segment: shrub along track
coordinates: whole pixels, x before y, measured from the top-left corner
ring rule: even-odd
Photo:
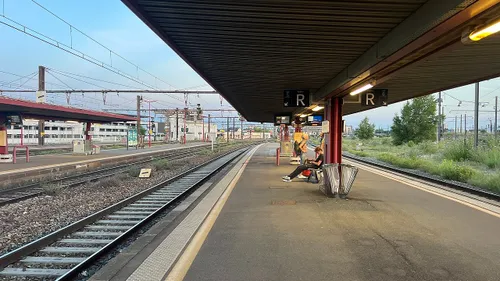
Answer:
[[[438,185],[432,185],[436,187],[444,186],[468,193],[495,200],[500,202],[500,194],[489,191],[479,188],[460,182],[449,180],[440,179],[436,177],[423,172],[418,172],[414,170],[409,169],[397,168],[391,165],[383,163],[379,161],[370,160],[350,154],[343,153],[343,157],[349,160],[354,162],[358,162],[386,170],[391,172],[395,172],[403,175],[415,178],[429,182]]]

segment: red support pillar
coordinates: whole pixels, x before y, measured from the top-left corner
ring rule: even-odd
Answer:
[[[86,125],[85,135],[85,139],[90,141],[92,138],[91,134],[90,136],[91,127],[92,123],[91,122],[87,122]]]
[[[8,128],[0,124],[0,155],[5,155],[9,154],[8,147],[7,129]],[[0,121],[2,121],[1,118],[0,116]]]
[[[329,101],[326,113],[329,124],[329,135],[327,145],[326,157],[327,163],[336,163],[341,164],[342,158],[342,98],[333,98]]]

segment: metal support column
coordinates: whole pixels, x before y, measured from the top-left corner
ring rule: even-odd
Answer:
[[[188,130],[186,129],[187,127],[186,123],[187,115],[188,108],[184,108],[184,131],[183,144],[186,144],[187,140],[186,132]]]
[[[438,143],[441,139],[442,127],[442,116],[441,107],[442,101],[441,92],[439,92],[438,101],[438,124],[437,139]]]
[[[45,67],[41,66],[39,66],[38,83],[38,91],[43,93],[46,89],[45,88]],[[39,120],[38,123],[38,145],[44,145],[45,143],[44,139],[45,141],[44,134],[45,134],[44,129],[44,124],[45,124],[44,120]],[[38,102],[38,97],[37,100]]]
[[[179,141],[179,110],[180,109],[176,108],[176,141]]]
[[[141,129],[140,131],[141,125],[141,105],[142,97],[139,95],[137,95],[137,105],[136,103],[137,111],[136,129],[137,133],[137,143],[139,144],[141,136]]]
[[[478,136],[479,129],[478,127],[479,125],[479,83],[480,82],[475,83],[475,106],[474,111],[475,109],[474,122],[474,146],[477,147],[478,147],[478,141],[479,134]]]
[[[229,117],[227,117],[227,128],[226,126],[227,131],[226,132],[227,142],[229,142]]]
[[[235,118],[233,118],[232,122],[233,121],[232,135],[232,138],[235,139]]]
[[[459,117],[455,116],[455,121],[454,136],[455,141],[457,138],[457,118]]]
[[[211,125],[211,116],[212,115],[208,114],[208,140],[212,140],[210,139],[211,127],[210,129]],[[215,142],[215,139],[214,140]]]
[[[498,110],[499,112],[498,105],[498,96],[496,96],[495,99],[495,112],[494,117],[495,115],[494,124],[494,134],[495,138],[497,137],[498,129]]]

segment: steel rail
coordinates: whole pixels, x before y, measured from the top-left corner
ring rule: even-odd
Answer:
[[[230,163],[248,150],[250,146],[243,148],[238,148],[197,166],[169,179],[84,218],[23,246],[0,257],[0,276],[26,276],[51,277],[58,281],[73,278],[81,269],[85,268],[98,258],[112,249],[120,242],[167,208],[181,199],[189,192],[198,187]],[[63,256],[59,257],[26,257],[43,250],[54,251],[58,247],[47,247],[55,243],[63,244],[68,243],[78,245],[82,243],[87,245],[86,250],[92,250],[92,254],[83,258]],[[113,234],[110,230],[118,228],[123,230],[117,236],[111,240],[102,239],[103,236],[98,239],[61,239],[70,236],[80,237],[89,231],[93,227],[99,227],[100,231],[83,237]],[[50,260],[69,261],[61,264],[77,264],[71,268],[59,269],[47,269],[42,266],[49,263],[43,262],[44,258]],[[17,262],[27,264],[37,264],[37,260],[43,268],[12,268],[8,266]],[[89,246],[102,241],[106,242],[97,249]],[[154,202],[163,196],[165,202],[156,204]],[[140,218],[138,222],[129,218]],[[150,209],[149,213],[141,209],[142,205],[144,210]],[[121,214],[133,214],[138,214],[126,216]],[[82,248],[73,247],[73,249],[86,249]],[[36,275],[35,271],[43,275]],[[122,217],[121,221],[118,217]]]
[[[195,154],[197,151],[208,148],[208,146],[201,146],[181,148],[167,151],[163,151],[163,155],[159,156],[150,155],[150,159],[144,159],[130,163],[123,164],[119,165],[73,175],[55,179],[45,182],[45,184],[58,183],[95,175],[105,172],[114,171],[125,168],[167,158],[178,155],[180,153],[184,153],[178,156],[184,156]],[[44,194],[42,184],[38,183],[29,184],[24,186],[1,190],[0,191],[0,206],[6,205],[21,201]],[[112,174],[107,174],[102,176],[98,176],[91,179],[84,179],[72,184],[67,185],[66,187],[72,187],[86,182],[98,180],[107,177],[114,175]],[[20,192],[20,196],[15,195]],[[6,198],[3,201],[2,198]],[[173,159],[178,160],[179,158]]]
[[[355,162],[359,162],[365,164],[371,165],[380,168],[384,169],[390,172],[394,172],[410,177],[426,181],[431,183],[461,191],[498,201],[500,201],[500,194],[489,191],[472,186],[459,182],[448,180],[439,179],[431,176],[413,172],[407,169],[398,168],[388,164],[384,164],[372,161],[351,155],[343,154],[343,157]],[[440,186],[432,185],[435,187],[439,187]]]

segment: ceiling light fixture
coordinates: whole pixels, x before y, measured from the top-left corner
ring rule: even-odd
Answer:
[[[301,114],[300,117],[303,118],[308,116],[305,114]]]
[[[311,110],[315,112],[319,111],[325,107],[321,106],[319,106],[319,105],[315,107]]]
[[[373,82],[371,82],[355,90],[350,93],[351,96],[354,96],[363,92],[372,88],[373,88],[375,83]]]
[[[484,38],[494,34],[500,31],[500,19],[497,19],[497,20],[478,28],[477,28],[468,35],[468,38],[473,41],[478,41]]]

